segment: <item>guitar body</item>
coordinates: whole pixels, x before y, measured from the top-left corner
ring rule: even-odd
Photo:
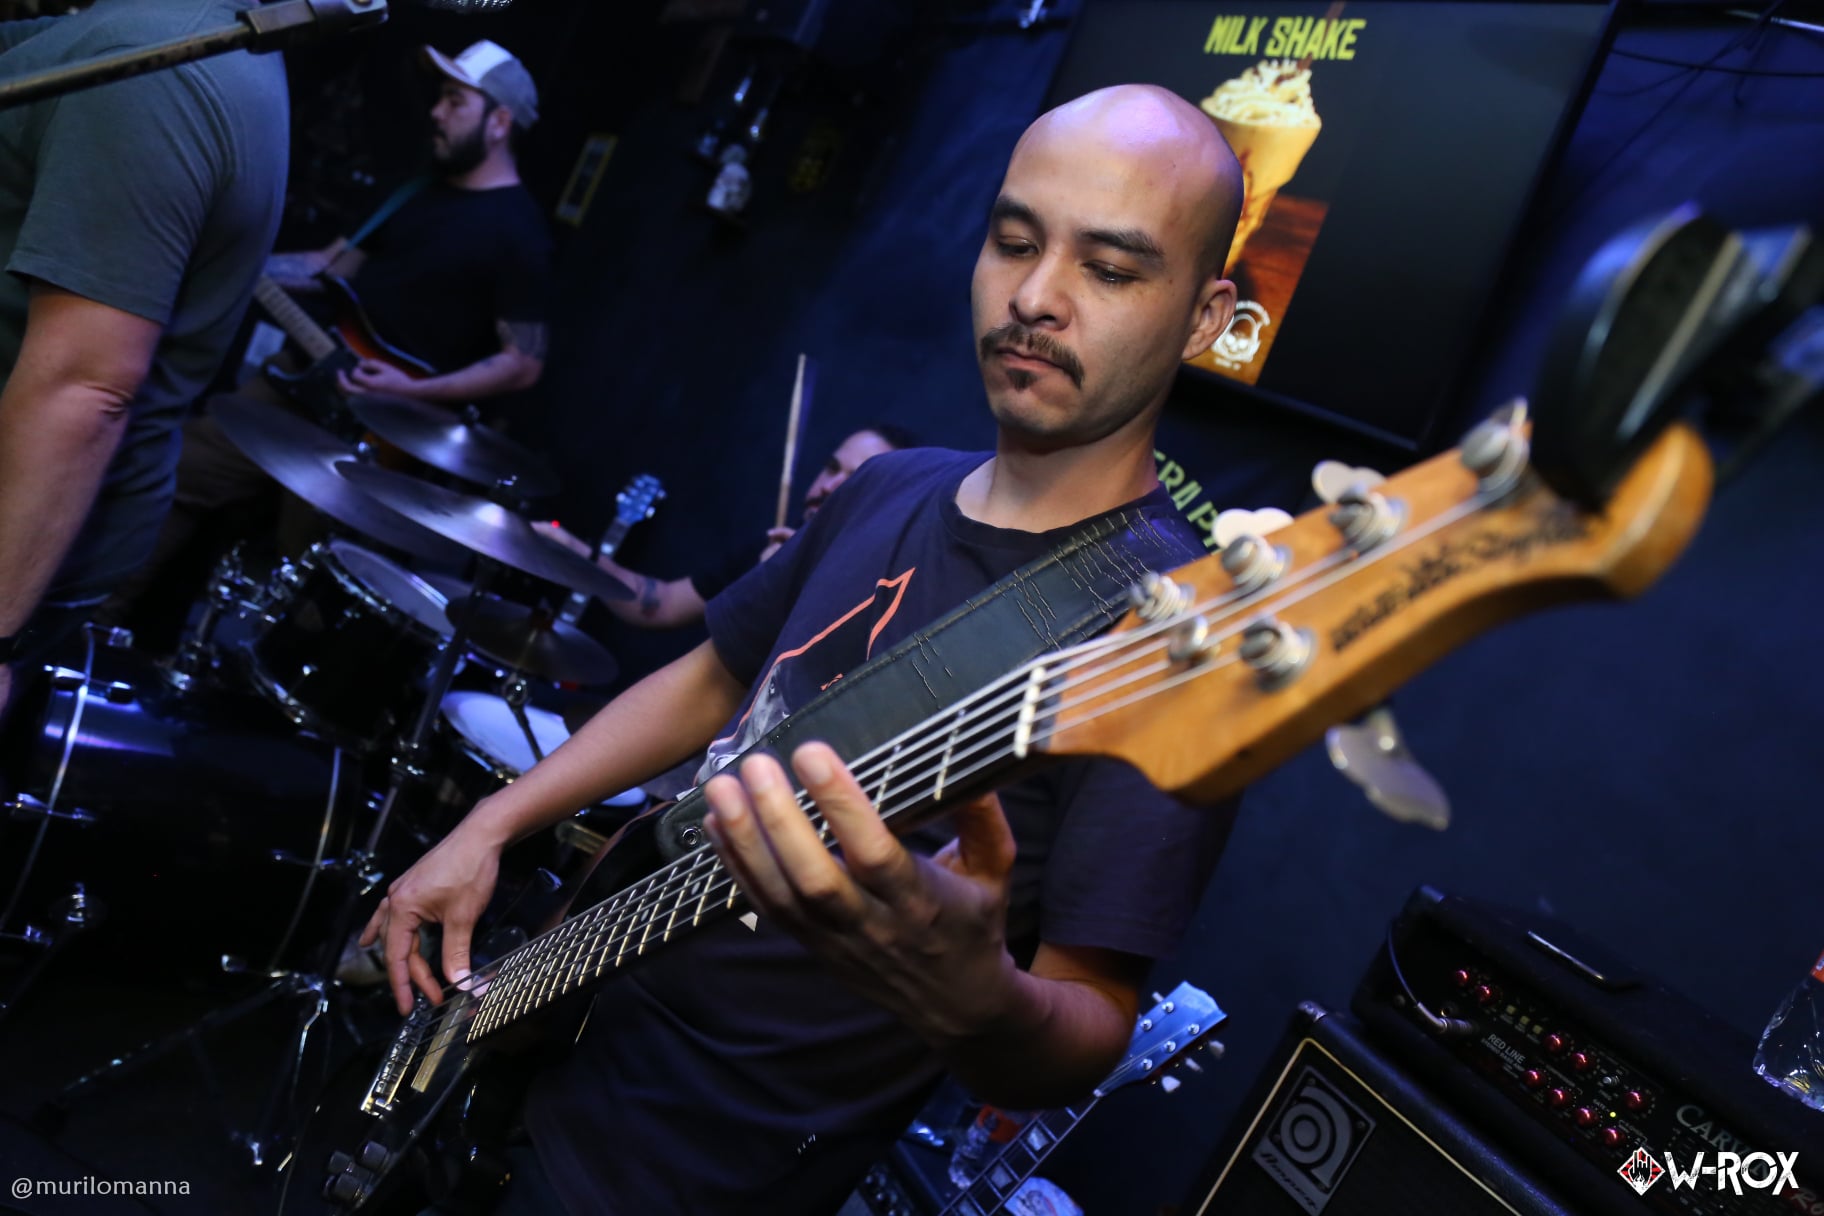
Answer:
[[[369,442],[383,467],[406,469],[415,463],[397,448],[366,432],[350,415],[337,377],[367,359],[385,363],[417,380],[436,375],[436,369],[385,341],[376,331],[355,292],[345,280],[328,274],[321,276],[333,318],[327,327],[321,326],[272,280],[261,279],[254,297],[310,360],[302,369],[291,370],[269,363],[262,372],[272,385],[331,430],[351,442]]]
[[[358,296],[346,281],[335,275],[322,275],[328,297],[333,301],[333,319],[329,328],[357,357],[386,363],[415,379],[424,379],[436,374],[436,369],[388,342],[378,334]]]

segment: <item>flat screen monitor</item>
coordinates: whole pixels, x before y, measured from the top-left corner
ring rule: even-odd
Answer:
[[[1609,40],[1612,8],[1601,2],[1482,3],[1445,0],[1349,0],[1339,3],[1208,0],[1088,0],[1055,79],[1050,105],[1117,82],[1157,83],[1196,103],[1228,139],[1244,166],[1249,193],[1227,270],[1240,296],[1236,319],[1214,346],[1189,362],[1192,376],[1211,376],[1411,449],[1421,447],[1461,381],[1523,216],[1582,105]]]

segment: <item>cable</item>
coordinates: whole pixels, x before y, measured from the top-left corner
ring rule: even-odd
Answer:
[[[1389,923],[1385,944],[1386,955],[1395,978],[1415,1012],[1438,1034],[1445,1037],[1467,1037],[1476,1033],[1476,1027],[1470,1022],[1463,1019],[1447,1017],[1432,1011],[1418,998],[1404,976],[1400,967],[1394,942],[1393,925]]]
[[[1824,78],[1824,71],[1784,71],[1768,69],[1738,68],[1714,64],[1709,62],[1695,63],[1671,59],[1618,49],[1611,49],[1611,55],[1680,68],[1689,71],[1709,71],[1749,77],[1788,78]],[[1611,96],[1628,96],[1630,92],[1604,93]],[[1676,74],[1660,82],[1676,79]],[[1646,87],[1638,91],[1646,91],[1655,85]]]

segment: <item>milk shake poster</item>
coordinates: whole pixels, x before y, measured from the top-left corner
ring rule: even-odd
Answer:
[[[1054,105],[1102,86],[1127,82],[1159,83],[1199,107],[1235,150],[1245,177],[1245,205],[1225,270],[1238,288],[1238,313],[1228,331],[1190,365],[1284,398],[1362,420],[1403,438],[1416,436],[1463,358],[1535,179],[1588,72],[1607,14],[1603,4],[1334,0],[1330,2],[1089,0],[1046,102]]]

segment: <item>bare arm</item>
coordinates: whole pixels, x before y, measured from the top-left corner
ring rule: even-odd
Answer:
[[[530,388],[541,378],[547,345],[546,328],[542,323],[496,322],[502,345],[500,352],[449,373],[416,380],[385,363],[367,360],[339,377],[344,391],[352,393],[385,393],[429,401],[466,402]]]
[[[0,636],[15,633],[33,612],[85,519],[107,466],[125,430],[132,400],[149,368],[161,329],[157,323],[45,284],[35,284],[30,293],[26,329],[19,356],[0,396]]]
[[[931,859],[912,854],[892,835],[846,768],[826,745],[812,742],[793,754],[794,769],[835,833],[842,855],[831,854],[797,804],[779,763],[762,755],[744,760],[738,777],[718,776],[705,788],[714,812],[705,821],[719,851],[760,913],[793,932],[853,988],[887,1008],[930,1043],[971,1090],[991,1102],[1028,1108],[1055,1105],[1090,1090],[1116,1063],[1131,1034],[1145,961],[1119,952],[1042,944],[1029,971],[1018,969],[1004,941],[1008,880],[1016,845],[996,799],[986,796],[956,810],[957,841]]]
[[[700,621],[704,617],[705,603],[690,578],[662,580],[630,570],[606,557],[595,557],[597,565],[636,592],[634,600],[605,601],[608,609],[619,619],[640,627],[665,629],[679,627]],[[593,555],[592,546],[551,521],[535,521],[532,525],[535,531],[587,559]]]
[[[643,680],[612,701],[567,742],[518,780],[478,803],[454,831],[394,882],[364,931],[363,945],[384,938],[388,971],[400,1013],[409,1012],[413,985],[435,1000],[441,997],[441,986],[416,948],[419,924],[443,923],[443,971],[453,983],[469,974],[471,932],[492,891],[502,850],[510,843],[662,771],[706,745],[737,709],[745,691],[707,642]]]
[[[606,601],[607,608],[618,618],[636,626],[659,629],[676,628],[702,620],[705,613],[705,602],[689,578],[662,580],[630,571],[606,558],[598,558],[598,565],[636,591],[634,600]]]

